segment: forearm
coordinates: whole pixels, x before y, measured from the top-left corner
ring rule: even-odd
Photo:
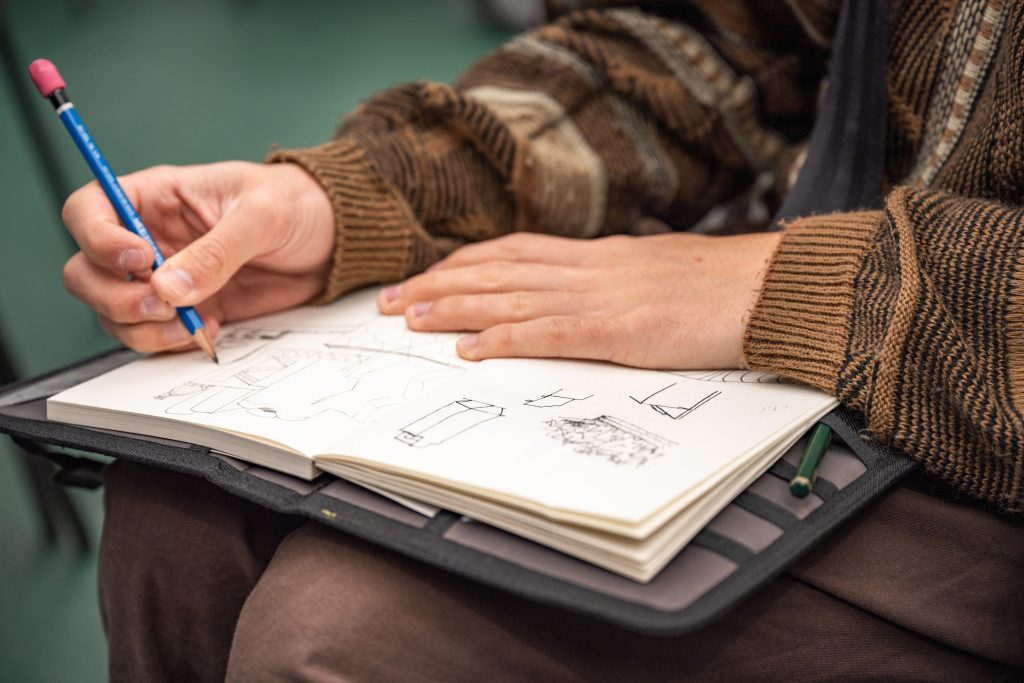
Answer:
[[[1009,510],[1024,510],[1024,212],[992,201],[971,200],[939,192],[897,189],[888,196],[885,211],[819,216],[796,220],[787,228],[746,331],[745,356],[751,367],[775,371],[833,393],[845,404],[864,413],[873,434],[921,461],[923,466],[973,496]]]
[[[335,264],[327,299],[359,285],[399,279],[421,270],[461,244],[525,230],[580,237],[627,231],[642,217],[655,216],[680,229],[694,224],[713,206],[747,187],[756,175],[784,162],[791,137],[799,138],[807,129],[820,60],[805,58],[818,50],[803,36],[798,18],[777,11],[768,24],[754,8],[728,14],[711,6],[706,12],[691,10],[691,19],[701,21],[701,34],[682,21],[671,21],[632,10],[589,11],[569,15],[524,36],[479,61],[453,86],[415,82],[380,93],[358,108],[340,129],[337,140],[317,148],[276,153],[271,160],[297,162],[316,176],[333,200],[338,230]],[[792,33],[785,50],[771,46],[780,31]],[[745,26],[742,37],[719,38],[720,31]]]

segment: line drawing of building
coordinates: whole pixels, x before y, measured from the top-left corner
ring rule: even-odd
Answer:
[[[562,407],[570,403],[577,401],[582,401],[591,398],[593,394],[581,397],[577,397],[565,395],[565,390],[560,388],[552,392],[545,394],[533,399],[528,399],[524,401],[524,405],[536,408],[545,408]]]
[[[447,404],[409,423],[400,429],[394,437],[400,442],[413,447],[427,447],[444,443],[457,436],[494,419],[505,416],[505,409],[486,402],[465,398]]]
[[[714,391],[694,400],[679,393],[673,395],[672,390],[678,383],[672,383],[641,399],[630,395],[632,400],[638,404],[650,406],[654,411],[671,419],[678,420],[686,417],[722,393],[718,391]]]

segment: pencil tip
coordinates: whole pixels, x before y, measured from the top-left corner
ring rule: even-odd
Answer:
[[[219,365],[219,358],[218,358],[212,341],[206,329],[200,328],[194,334],[194,339],[196,343],[215,363]]]

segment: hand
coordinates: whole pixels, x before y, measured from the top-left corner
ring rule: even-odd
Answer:
[[[496,357],[560,357],[605,360],[629,366],[669,369],[743,368],[742,337],[748,315],[755,304],[768,262],[778,243],[780,233],[761,233],[727,237],[711,237],[682,233],[641,237],[612,236],[595,240],[581,240],[522,233],[462,247],[424,273],[381,291],[378,302],[383,314],[404,313],[410,329],[426,331],[480,331],[459,340],[459,355],[474,360]]]
[[[120,178],[120,183],[168,261],[156,271],[151,271],[154,255],[147,242],[125,229],[97,183],[91,183],[69,196],[62,217],[81,249],[64,265],[65,288],[98,312],[102,327],[127,346],[145,352],[189,347],[191,339],[176,317],[174,307],[196,305],[212,335],[216,335],[220,322],[251,317],[304,303],[324,288],[335,234],[331,202],[316,180],[299,167],[291,164],[266,165],[244,162],[226,162],[200,166],[151,168]]]

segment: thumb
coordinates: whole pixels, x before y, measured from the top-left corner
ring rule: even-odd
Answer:
[[[209,298],[221,289],[243,265],[266,249],[267,231],[258,229],[261,222],[258,216],[244,210],[237,209],[227,215],[207,233],[170,258],[152,274],[151,284],[157,295],[163,300],[175,306],[194,305]]]

